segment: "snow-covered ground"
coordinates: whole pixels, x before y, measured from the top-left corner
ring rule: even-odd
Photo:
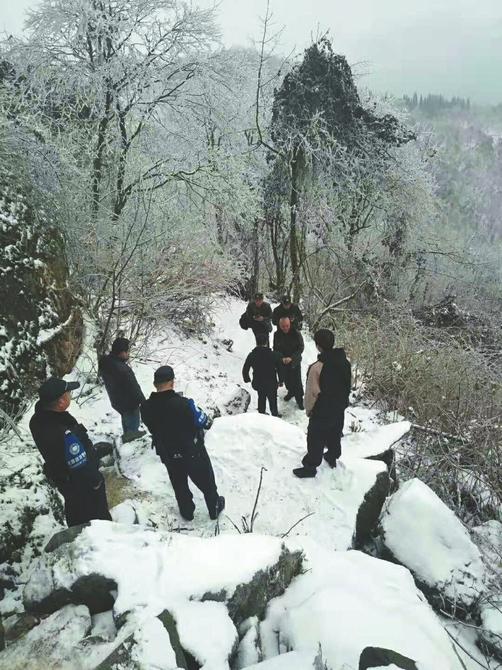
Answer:
[[[149,343],[149,350],[133,358],[132,366],[146,396],[152,389],[153,371],[163,363],[174,366],[177,389],[209,411],[222,413],[206,436],[206,445],[212,460],[220,493],[225,495],[227,506],[217,525],[209,520],[201,493],[192,485],[197,508],[193,523],[181,519],[165,468],[150,446],[148,436],[122,446],[120,418],[111,408],[102,387],[95,387],[91,351],[85,351],[70,379],[78,378],[83,385],[70,410],[88,429],[94,440],[114,440],[116,463],[126,487],[119,504],[112,510],[115,532],[106,522],[91,525],[83,571],[100,568],[120,582],[115,614],[131,609],[139,619],[137,653],[141,655],[146,668],[175,668],[172,654],[159,661],[159,638],[166,644],[157,619],[144,619],[144,611],[178,608],[180,634],[185,648],[197,653],[205,670],[223,670],[229,666],[222,660],[234,642],[235,631],[222,603],[198,603],[197,576],[201,577],[199,588],[214,587],[219,574],[211,554],[228,540],[241,572],[257,557],[249,539],[237,535],[250,521],[261,474],[262,482],[254,527],[258,551],[278,553],[278,538],[287,533],[287,547],[304,551],[306,572],[295,579],[284,595],[271,602],[263,622],[250,623],[247,632],[239,631],[240,642],[235,668],[310,669],[320,650],[330,670],[357,669],[358,654],[364,646],[386,646],[418,660],[419,670],[461,670],[462,666],[441,623],[416,587],[408,570],[351,550],[358,510],[379,474],[387,472],[384,462],[367,458],[382,453],[409,431],[406,421],[382,426],[377,411],[358,404],[347,409],[340,465],[333,471],[323,462],[315,480],[298,480],[291,474],[305,453],[307,418],[292,401],[283,402],[284,389],[279,390],[281,419],[257,414],[255,392],[247,385],[252,400],[248,412],[225,417],[225,404],[245,386],[240,372],[246,355],[255,346],[252,332],[239,329],[238,320],[245,304],[227,297],[214,317],[215,329],[211,337],[185,337],[168,327]],[[472,639],[457,628],[451,633],[467,651],[457,650],[469,670],[484,662]],[[181,533],[171,544],[179,549],[165,556],[153,529]],[[303,379],[308,365],[316,359],[315,345],[304,333]],[[93,615],[90,631],[85,612],[78,611],[85,635],[101,628],[103,615]],[[19,593],[12,592],[0,608],[5,615],[20,607]],[[171,577],[177,561],[183,567],[174,604]],[[27,581],[35,565],[31,554],[26,555],[21,579]],[[26,451],[30,442],[27,430],[29,411],[20,424]],[[193,641],[194,629],[185,623],[193,618],[205,634]],[[226,563],[226,583],[237,583]],[[34,449],[17,457],[38,459]],[[260,638],[262,651],[258,654],[253,640]],[[120,634],[130,631],[134,616]],[[91,667],[83,652],[82,667]],[[179,599],[184,580],[190,584]],[[55,525],[46,523],[48,536]],[[248,542],[237,550],[236,541]],[[197,538],[212,545],[197,545]],[[215,532],[221,535],[213,545]]]

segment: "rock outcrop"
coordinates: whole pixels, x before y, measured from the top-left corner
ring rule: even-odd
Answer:
[[[83,331],[82,315],[68,286],[68,270],[63,238],[56,225],[56,221],[48,213],[52,207],[50,201],[33,187],[28,176],[23,175],[22,166],[14,175],[3,163],[0,167],[0,246],[3,250],[0,262],[0,390],[0,406],[9,416],[14,416],[46,375],[48,364],[53,373],[61,375],[70,371],[80,351]]]
[[[417,584],[434,607],[448,610],[462,617],[472,610],[485,589],[486,573],[479,550],[470,538],[469,534],[457,517],[426,484],[417,479],[411,479],[404,484],[388,499],[380,519],[380,529],[384,557],[406,566],[412,573]]]

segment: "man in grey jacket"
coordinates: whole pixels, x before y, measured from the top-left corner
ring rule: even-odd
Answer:
[[[307,436],[307,452],[302,461],[303,467],[294,469],[293,473],[299,478],[314,477],[322,460],[325,447],[324,459],[332,468],[336,467],[337,460],[341,454],[341,439],[343,431],[345,409],[348,405],[351,386],[351,366],[343,348],[334,348],[335,337],[333,332],[327,329],[319,329],[313,337],[319,352],[318,360],[310,366],[308,371],[305,398],[305,408],[309,421]]]

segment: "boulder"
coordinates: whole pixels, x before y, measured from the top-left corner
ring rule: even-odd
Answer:
[[[132,616],[124,628],[116,646],[100,663],[94,666],[94,670],[144,670],[148,668],[157,668],[161,670],[178,670],[178,668],[187,668],[183,657],[176,655],[171,645],[169,633],[160,619],[156,617],[139,618]]]
[[[75,550],[78,540],[89,526],[89,524],[67,528],[53,536],[47,545],[46,550],[31,573],[23,593],[23,603],[27,611],[40,614],[49,614],[70,603],[87,605],[92,614],[109,610],[113,607],[114,599],[112,592],[116,590],[116,583],[98,572],[84,570],[72,578],[78,556]]]
[[[391,666],[392,669],[413,670],[418,670],[416,663],[411,659],[402,655],[392,650],[376,647],[366,647],[362,652],[359,661],[358,670],[369,670],[373,668],[382,668],[385,666]]]
[[[318,653],[320,644],[323,662],[330,668],[358,668],[361,651],[370,646],[393,650],[403,657],[414,660],[419,670],[458,670],[458,660],[449,638],[441,623],[416,587],[410,572],[401,566],[369,556],[358,551],[331,551],[309,538],[293,538],[285,543],[291,551],[302,549],[305,555],[305,572],[294,580],[283,595],[269,603],[265,617],[260,626],[260,637],[263,659],[267,660],[289,651]]]
[[[111,667],[140,646],[149,646],[150,632],[141,637],[130,621],[143,622],[153,603],[165,610],[161,619],[168,634],[169,648],[175,656],[184,650],[189,669],[191,657],[201,665],[209,663],[211,667],[228,662],[234,656],[238,641],[236,626],[250,616],[262,616],[269,601],[283,593],[294,577],[301,573],[302,561],[301,551],[290,551],[276,538],[253,535],[230,535],[207,538],[190,537],[175,533],[162,532],[140,526],[95,521],[79,530],[72,541],[59,541],[57,547],[42,556],[30,575],[24,591],[25,609],[49,612],[64,603],[85,603],[93,613],[113,608],[115,621],[120,630],[120,639],[107,662]],[[211,630],[211,635],[200,635],[201,630]],[[147,625],[152,629],[159,626],[154,622]],[[179,642],[175,634],[173,620],[179,637]]]
[[[273,598],[283,594],[289,583],[302,571],[302,552],[291,552],[283,546],[278,561],[265,569],[258,570],[249,581],[238,585],[231,595],[224,590],[217,593],[206,593],[202,596],[202,600],[207,600],[225,602],[230,618],[235,625],[240,626],[247,618],[256,616],[262,618],[268,603]]]
[[[373,486],[366,492],[357,512],[355,531],[353,541],[354,548],[359,549],[365,546],[370,539],[376,527],[384,504],[387,497],[391,491],[391,480],[387,471],[377,473],[376,481]]]
[[[22,637],[40,623],[41,619],[38,617],[28,613],[23,613],[16,617],[14,621],[9,621],[8,625],[5,630],[5,640],[7,644],[10,644],[21,637]]]
[[[397,478],[395,464],[395,447],[409,432],[412,426],[407,420],[377,427],[371,430],[350,433],[343,438],[343,453],[352,458],[362,458],[384,462],[387,467],[390,477],[394,480],[392,484],[394,488],[397,482]]]
[[[72,543],[75,539],[89,524],[89,523],[79,525],[70,527],[62,530],[53,535],[44,548],[45,553],[50,553],[56,550],[63,545],[67,543]]]
[[[15,166],[9,170],[7,157],[0,166],[0,247],[3,251],[0,257],[0,304],[6,308],[0,310],[0,369],[4,372],[0,389],[0,407],[12,417],[16,414],[46,375],[47,362],[56,375],[63,375],[71,370],[80,352],[83,333],[82,315],[69,288],[68,280],[69,276],[63,236],[53,215],[56,210],[46,195],[33,186],[33,180],[24,173],[18,155]]]
[[[462,616],[470,612],[485,589],[486,573],[479,550],[470,538],[469,534],[457,517],[426,484],[417,479],[412,479],[401,486],[399,490],[390,497],[380,517],[380,530],[384,557],[406,566],[412,573],[416,582],[433,606],[450,611]]]
[[[79,670],[84,667],[73,654],[74,647],[87,635],[91,627],[91,619],[88,609],[84,606],[67,605],[42,621],[23,636],[8,646],[0,654],[0,667],[12,670],[21,670],[42,667],[41,662],[43,658],[43,667],[62,670],[69,667],[73,670]]]

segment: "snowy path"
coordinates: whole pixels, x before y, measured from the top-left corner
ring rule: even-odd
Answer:
[[[369,449],[383,450],[407,431],[407,423],[396,424],[394,431],[378,425],[376,412],[362,407],[352,407],[347,411],[346,430],[340,467],[332,471],[324,462],[315,480],[301,481],[292,476],[292,468],[298,466],[305,451],[307,419],[304,412],[297,409],[295,402],[283,402],[284,389],[279,390],[281,419],[260,415],[256,411],[257,394],[242,382],[241,371],[246,356],[255,344],[252,332],[239,329],[238,320],[245,304],[235,299],[227,299],[216,314],[214,335],[206,338],[183,338],[171,331],[164,333],[152,344],[145,360],[132,363],[146,396],[152,389],[153,370],[161,364],[173,365],[176,375],[176,388],[205,408],[220,406],[242,386],[251,391],[251,406],[246,414],[217,418],[205,440],[212,459],[220,492],[227,498],[226,514],[220,519],[220,532],[236,533],[235,526],[241,528],[243,516],[249,523],[262,467],[266,468],[254,531],[281,536],[303,517],[308,517],[294,529],[293,534],[306,534],[334,549],[345,550],[351,546],[357,512],[366,492],[372,487],[378,474],[385,470],[384,463],[362,459]],[[179,515],[166,470],[150,446],[149,437],[121,446],[119,417],[110,410],[106,397],[101,390],[98,397],[73,408],[75,415],[89,427],[95,438],[110,436],[117,438],[122,473],[135,484],[140,500],[133,501],[134,513],[128,503],[115,510],[114,518],[124,521],[136,515],[142,522],[149,518],[160,528],[190,527],[190,532],[203,536],[214,535],[214,523],[210,522],[200,493],[192,486],[197,507],[194,524],[186,524]],[[309,364],[316,359],[315,344],[304,334],[303,378]],[[228,351],[222,340],[233,340],[232,350]],[[83,379],[87,371],[81,367],[79,374]],[[350,433],[351,426],[359,432]]]

